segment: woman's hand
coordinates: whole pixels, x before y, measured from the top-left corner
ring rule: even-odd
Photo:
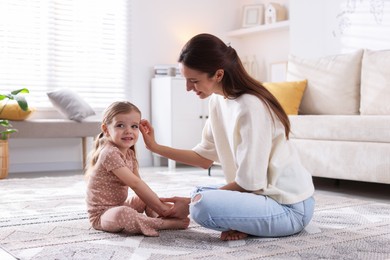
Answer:
[[[232,182],[231,182],[219,188],[219,189],[224,190],[229,190],[243,192],[252,192],[247,190],[246,190],[240,186],[234,181]]]
[[[139,126],[141,133],[142,133],[146,148],[152,152],[160,155],[163,157],[179,162],[197,167],[201,167],[207,170],[212,164],[214,162],[201,156],[192,150],[178,149],[167,146],[161,145],[156,142],[154,134],[154,130],[152,126],[146,119],[142,119]]]
[[[140,128],[141,133],[142,133],[146,148],[150,150],[151,151],[153,151],[153,147],[157,144],[155,140],[154,131],[153,127],[152,126],[148,120],[144,119],[142,119],[139,126]]]
[[[190,198],[182,197],[173,197],[169,198],[160,198],[161,201],[165,203],[170,202],[170,203],[174,203],[173,207],[170,209],[169,213],[169,217],[179,218],[182,219],[187,218],[189,214],[189,210]]]

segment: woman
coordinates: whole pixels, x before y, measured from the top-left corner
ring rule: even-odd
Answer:
[[[148,121],[142,119],[140,127],[147,148],[157,154],[182,163],[207,169],[216,161],[221,164],[227,184],[218,188],[210,187],[197,187],[189,198],[174,197],[164,201],[175,203],[172,215],[181,218],[190,212],[192,219],[204,227],[221,231],[221,240],[232,240],[243,239],[249,235],[265,237],[286,236],[300,232],[310,221],[314,212],[313,185],[311,175],[302,165],[297,154],[289,140],[290,126],[288,117],[274,96],[246,72],[235,50],[225,44],[218,38],[209,34],[199,34],[191,39],[183,48],[179,58],[180,69],[187,82],[187,91],[193,90],[202,99],[210,96],[209,111],[209,118],[204,127],[201,142],[191,150],[182,150],[160,145],[155,141],[153,128]]]

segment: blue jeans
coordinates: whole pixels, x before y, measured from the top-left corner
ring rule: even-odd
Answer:
[[[250,235],[262,237],[275,237],[292,235],[301,231],[306,227],[312,218],[314,210],[314,198],[311,197],[301,202],[289,205],[285,204],[280,204],[268,196],[259,195],[234,191],[220,190],[214,187],[198,187],[191,193],[191,201],[196,195],[200,194],[201,198],[197,201],[190,203],[190,212],[191,218],[201,226],[218,231],[236,230]]]

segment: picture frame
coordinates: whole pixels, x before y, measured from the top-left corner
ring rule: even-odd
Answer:
[[[262,4],[258,4],[256,5],[247,5],[243,6],[243,13],[242,18],[243,16],[242,23],[242,27],[249,27],[263,24],[264,22],[264,5]]]
[[[287,61],[279,61],[281,62],[276,62],[270,63],[269,68],[269,77],[268,81],[271,82],[279,82],[286,81],[287,73]]]

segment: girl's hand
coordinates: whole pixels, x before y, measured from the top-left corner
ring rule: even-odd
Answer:
[[[154,130],[152,126],[148,120],[144,119],[142,119],[139,126],[141,132],[143,136],[143,139],[145,143],[146,148],[152,151],[153,151],[153,146],[156,145],[155,137],[154,134]]]
[[[170,215],[172,215],[173,206],[175,206],[171,203],[167,203],[163,202],[160,200],[163,204],[162,208],[162,212],[158,215],[161,217],[170,217]]]
[[[184,219],[182,218],[187,218],[189,214],[189,210],[190,198],[182,197],[172,197],[170,198],[160,198],[161,201],[165,203],[169,202],[174,204],[170,211],[168,212],[164,212],[169,214],[169,217],[179,218]]]

